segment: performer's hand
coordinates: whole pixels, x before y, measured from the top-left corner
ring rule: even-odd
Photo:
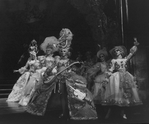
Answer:
[[[106,72],[108,79],[112,74],[112,72]]]
[[[53,75],[54,74],[57,73],[57,67],[54,67],[52,70]]]
[[[139,41],[138,43],[137,38],[134,38],[134,42],[135,40],[134,45],[137,46],[139,45]]]
[[[137,42],[137,38],[134,37],[134,41]]]
[[[26,68],[24,67],[21,68],[17,71],[21,73],[19,74],[23,74],[26,70]]]

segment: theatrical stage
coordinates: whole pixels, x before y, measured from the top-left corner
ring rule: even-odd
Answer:
[[[8,103],[6,102],[6,98],[1,98],[0,101],[0,124],[51,124],[55,123],[60,124],[60,123],[69,124],[93,124],[116,123],[148,123],[149,121],[149,110],[147,106],[145,108],[145,105],[139,106],[132,108],[129,110],[127,115],[129,115],[127,120],[121,118],[115,117],[113,116],[117,113],[112,113],[109,119],[101,119],[100,117],[96,120],[84,120],[80,121],[72,120],[67,120],[59,119],[58,117],[60,113],[60,110],[56,109],[46,111],[46,114],[43,116],[38,116],[32,115],[26,112],[25,113],[25,108],[17,104],[19,103]],[[101,111],[99,110],[98,110],[98,106],[96,111]]]

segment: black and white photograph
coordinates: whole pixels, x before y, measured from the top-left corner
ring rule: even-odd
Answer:
[[[149,34],[149,0],[0,0],[0,124],[120,124],[149,123]]]

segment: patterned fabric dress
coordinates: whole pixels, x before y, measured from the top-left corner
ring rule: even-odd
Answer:
[[[138,92],[138,91],[135,78],[126,70],[126,64],[128,60],[132,55],[133,54],[129,54],[126,58],[122,59],[114,59],[112,60],[112,64],[110,70],[111,71],[113,72],[111,76],[109,78],[109,84],[108,84],[103,103],[103,105],[112,105],[125,106],[138,105],[142,104],[142,103],[139,97]]]
[[[13,87],[12,91],[9,95],[7,99],[7,102],[17,102],[21,100],[23,96],[24,92],[24,90],[26,87],[28,83],[28,81],[30,77],[33,73],[33,71],[35,68],[35,60],[28,60],[28,61],[25,67],[23,67],[20,69],[25,71],[19,78]],[[27,69],[29,65],[29,70],[27,70]]]
[[[27,112],[32,114],[37,115],[43,116],[44,115],[47,108],[48,103],[49,105],[49,100],[51,96],[53,91],[54,91],[57,83],[59,86],[59,92],[61,87],[60,85],[60,81],[61,83],[63,79],[64,81],[64,77],[63,74],[66,74],[64,72],[57,77],[55,78],[56,79],[47,83],[45,83],[45,81],[47,77],[49,78],[53,76],[53,74],[51,73],[54,68],[57,67],[57,64],[56,66],[53,62],[53,65],[48,68],[47,69],[45,72],[43,79],[41,80],[39,85],[36,86],[35,91],[33,94],[33,95],[27,106],[26,110]],[[64,59],[66,60],[60,59],[62,60],[57,60],[59,61],[58,63],[58,69],[56,69],[60,71],[63,70],[68,64],[69,59]]]
[[[36,84],[35,91],[32,96],[27,106],[26,111],[29,113],[36,115],[42,116],[44,115],[47,108],[47,106],[49,102],[50,96],[51,98],[52,93],[55,88],[56,84],[60,78],[57,78],[57,77],[53,80],[48,82],[49,83],[45,83],[45,81],[47,81],[47,76],[50,80],[50,76],[52,78],[54,76],[52,72],[52,71],[56,66],[53,62],[53,65],[46,69],[45,73],[44,74],[42,79],[41,79],[39,84],[37,86]]]
[[[68,104],[70,119],[77,120],[85,120],[96,119],[98,118],[97,115],[96,109],[93,101],[93,97],[91,93],[87,88],[87,83],[86,79],[81,76],[74,73],[74,74],[71,75],[70,78],[67,78],[66,81],[67,92],[68,96],[67,95],[68,99]]]
[[[29,80],[28,83],[24,89],[24,93],[22,98],[19,103],[20,105],[25,106],[27,105],[33,94],[34,93],[37,86],[38,85],[40,85],[42,79],[40,78],[42,78],[42,74],[44,73],[47,68],[48,67],[52,66],[52,65],[54,62],[54,58],[51,56],[47,56],[49,57],[44,57],[42,58],[46,60],[43,60],[46,66],[44,66],[41,68],[36,68],[36,70],[32,75]]]
[[[47,83],[43,83],[40,87],[38,87],[28,105],[26,110],[27,112],[35,115],[39,115],[43,116],[44,115],[47,108],[47,106],[49,103],[49,99],[51,96],[52,92],[55,88],[56,84],[60,85],[59,86],[59,92],[61,92],[63,84],[64,82],[66,85],[68,102],[69,114],[71,119],[79,120],[88,119],[97,119],[97,115],[95,107],[92,100],[92,94],[87,90],[86,85],[86,81],[84,82],[85,79],[81,76],[74,76],[70,75],[73,73],[69,70],[66,70],[56,77],[55,80],[52,81],[46,84]],[[59,71],[63,70],[68,64],[69,63],[68,61],[70,60],[60,60],[59,63]],[[82,99],[78,99],[76,94],[74,94],[74,89],[77,88],[77,90],[82,91],[82,94],[85,94],[86,100],[84,98]],[[83,83],[81,87],[81,85],[74,86],[76,80],[79,82],[75,84]],[[51,71],[53,69],[49,69],[47,72]],[[83,79],[83,81],[78,81],[81,79]],[[71,77],[75,77],[75,82],[74,79],[74,78]]]
[[[53,81],[47,84],[42,83],[39,87],[36,87],[35,91],[32,96],[27,106],[26,110],[27,112],[32,114],[35,115],[43,116],[44,115],[47,108],[48,103],[50,96],[51,98],[52,91],[53,91],[55,87],[56,81]]]

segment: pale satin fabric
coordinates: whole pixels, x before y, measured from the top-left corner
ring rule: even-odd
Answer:
[[[25,72],[24,74],[20,76],[20,77],[17,81],[16,83],[13,87],[12,91],[9,95],[6,101],[9,102],[16,102],[20,100],[22,98],[23,94],[23,90],[25,87],[27,85],[30,74],[30,72]]]
[[[9,95],[6,101],[9,102],[18,102],[22,97],[24,93],[24,90],[26,86],[28,83],[28,81],[30,77],[32,72],[30,70],[34,70],[34,68],[35,60],[28,60],[25,66],[21,68],[23,68],[26,69],[29,65],[29,70],[24,73],[21,75],[15,84],[12,89],[12,91]]]
[[[35,73],[33,73],[29,80],[27,85],[25,89],[24,88],[24,93],[22,98],[19,102],[20,105],[25,106],[27,105],[36,89],[36,85],[40,85],[38,84],[43,82],[40,80],[42,77],[44,73],[48,67],[52,66],[52,65],[54,62],[54,58],[51,56],[49,56],[43,59],[45,59],[46,66],[41,68],[42,69],[37,69]]]

